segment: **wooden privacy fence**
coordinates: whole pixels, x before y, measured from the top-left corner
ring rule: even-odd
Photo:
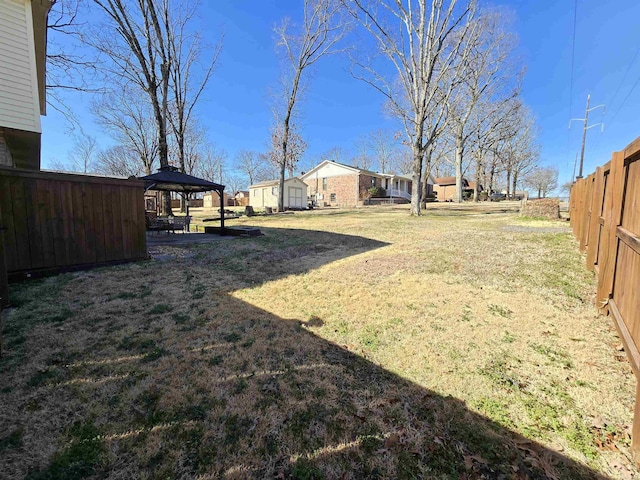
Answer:
[[[7,278],[21,278],[33,273],[86,267],[147,258],[143,194],[145,184],[141,181],[0,168],[0,293],[3,305],[7,303]]]
[[[640,154],[640,137],[622,151],[613,153],[611,161],[605,165],[597,168],[595,173],[577,181],[571,189],[570,202],[570,216],[573,233],[580,243],[581,250],[586,253],[587,268],[595,271],[597,278],[597,288],[596,305],[601,313],[610,315],[619,333],[636,378],[640,381],[640,356],[638,348],[640,344]],[[640,383],[638,381],[632,437],[632,452],[635,462],[640,464]]]

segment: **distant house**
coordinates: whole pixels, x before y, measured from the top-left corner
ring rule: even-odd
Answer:
[[[249,187],[249,205],[255,208],[261,208],[268,207],[277,208],[278,204],[279,190],[279,180],[272,180],[258,183]],[[307,208],[307,186],[299,177],[292,177],[284,180],[284,208],[291,209]]]
[[[407,176],[375,172],[343,164],[329,160],[325,160],[300,177],[308,186],[308,194],[311,200],[318,206],[345,206],[350,207],[362,205],[369,196],[368,191],[371,187],[379,187],[384,189],[387,196],[407,200],[411,199],[412,179]]]
[[[0,165],[31,170],[40,170],[41,123],[39,118],[46,113],[45,83],[46,35],[47,17],[51,4],[51,0],[0,0]]]
[[[444,177],[436,178],[434,182],[435,182],[433,189],[437,196],[437,200],[441,202],[446,201],[454,200],[456,193],[456,176]],[[463,196],[465,192],[473,194],[475,186],[475,182],[471,182],[463,177],[462,180],[462,186]],[[483,188],[480,184],[479,191],[483,191]]]
[[[239,190],[241,191],[236,191],[233,196],[230,200],[230,203],[233,203],[233,206],[245,206],[249,205],[249,199],[250,193],[249,191],[245,191]]]
[[[220,208],[220,195],[216,192],[208,192],[203,195],[203,208]],[[224,206],[229,206],[229,197],[225,192],[223,195],[223,200]]]

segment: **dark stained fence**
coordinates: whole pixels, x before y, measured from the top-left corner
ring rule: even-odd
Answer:
[[[143,195],[144,185],[143,181],[0,168],[0,252],[4,249],[5,268],[9,278],[23,276],[29,273],[77,268],[141,259],[147,257]],[[6,286],[6,274],[1,282]]]
[[[610,315],[619,333],[636,378],[640,379],[640,287],[640,137],[623,151],[614,153],[610,162],[599,168],[592,174],[574,184],[571,191],[570,211],[573,233],[580,243],[581,250],[586,253],[587,268],[594,270],[598,280],[596,304],[601,313]],[[632,438],[632,452],[635,462],[640,464],[640,385],[636,393],[636,402]]]

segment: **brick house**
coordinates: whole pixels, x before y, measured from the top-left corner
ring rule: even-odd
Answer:
[[[451,177],[444,177],[436,178],[433,189],[437,196],[437,201],[442,202],[455,200],[456,196],[456,176]],[[474,188],[474,184],[470,182],[464,177],[462,179],[462,188],[463,192],[469,192],[473,193]],[[480,191],[482,191],[482,187],[480,187]]]
[[[410,198],[412,183],[410,178],[398,175],[374,172],[343,164],[329,160],[325,160],[300,177],[308,186],[308,197],[318,206],[339,206],[350,207],[363,205],[364,200],[368,198],[368,190],[372,187],[379,187],[385,189],[388,195],[405,198]]]

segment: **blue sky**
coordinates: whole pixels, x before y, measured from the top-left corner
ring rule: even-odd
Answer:
[[[636,19],[640,17],[640,1],[622,0],[614,3],[591,0],[578,0],[577,7],[573,82],[571,86],[571,66],[575,0],[512,0],[492,3],[510,8],[515,18],[514,29],[519,37],[519,54],[527,68],[522,96],[536,116],[540,129],[541,163],[559,167],[561,183],[571,178],[575,156],[579,152],[582,135],[582,123],[575,122],[568,128],[569,118],[583,118],[587,94],[591,94],[591,105],[607,104],[606,115],[601,108],[590,113],[590,123],[605,122],[604,134],[597,127],[588,131],[584,167],[585,175],[610,159],[611,152],[622,149],[640,134],[640,126],[635,112],[640,96],[640,58],[636,57],[640,44]],[[269,89],[275,87],[279,74],[279,65],[274,46],[273,26],[287,16],[295,20],[300,14],[300,2],[289,0],[202,0],[200,15],[206,41],[214,44],[224,32],[224,44],[216,71],[208,86],[198,112],[210,140],[229,153],[230,164],[236,152],[242,150],[266,151],[272,117],[269,107]],[[300,112],[302,133],[309,146],[306,156],[307,165],[334,146],[355,156],[354,141],[376,129],[398,130],[398,126],[383,113],[381,95],[350,76],[348,59],[340,56],[324,58],[314,70]],[[43,118],[42,164],[46,169],[54,159],[65,161],[72,144],[67,122],[56,112],[49,108],[49,114]],[[96,137],[102,147],[110,146],[111,140],[103,135],[88,112],[91,94],[69,94],[68,100],[86,132]]]

